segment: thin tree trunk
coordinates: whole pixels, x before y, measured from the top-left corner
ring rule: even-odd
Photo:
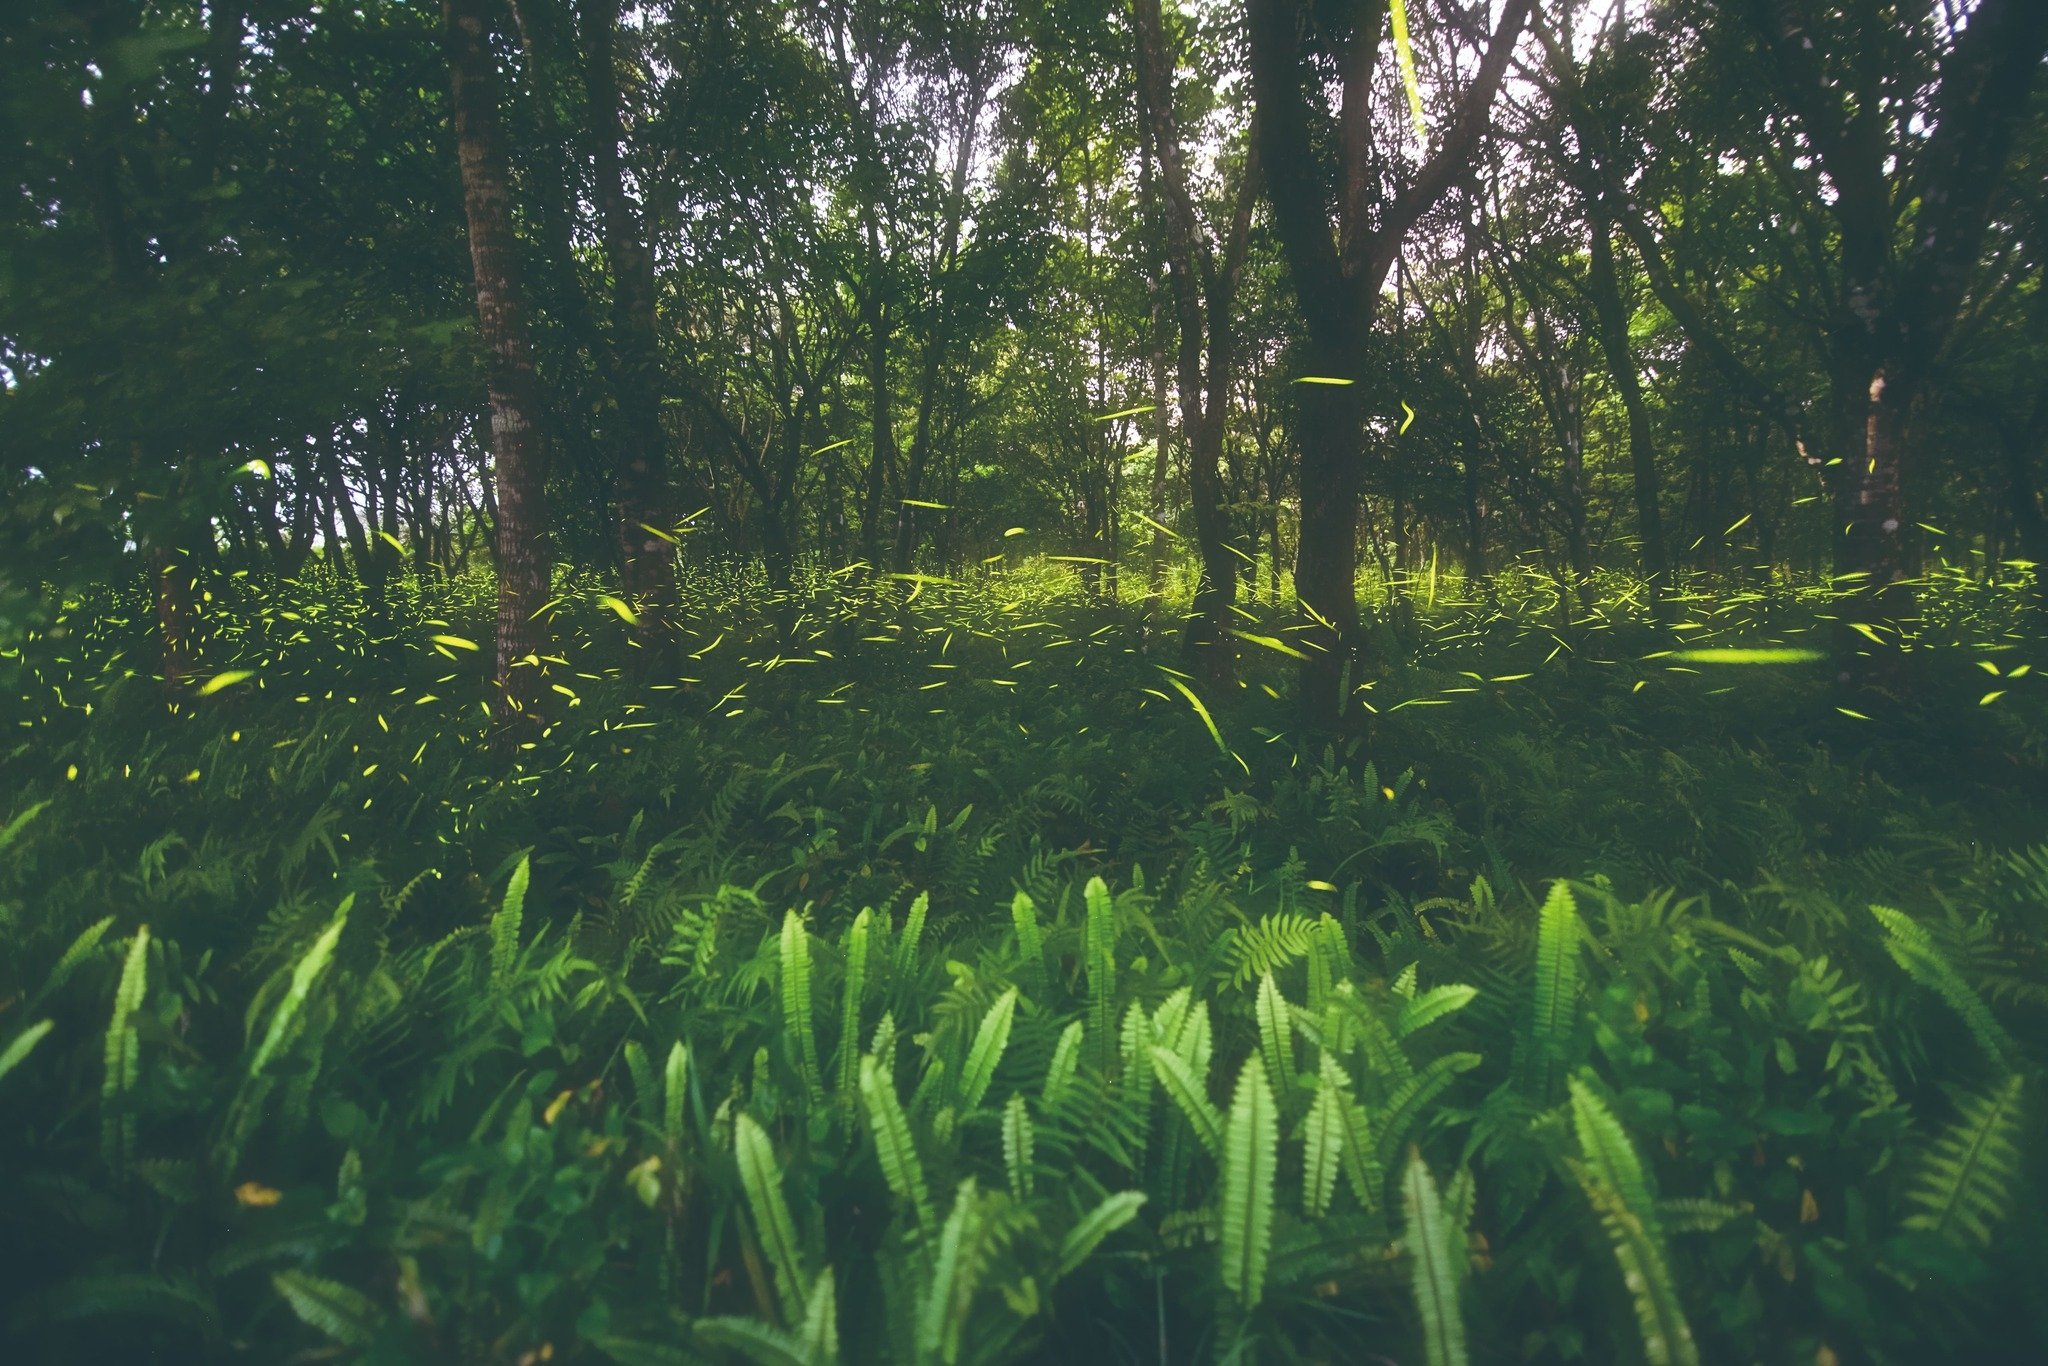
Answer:
[[[1651,419],[1629,340],[1628,315],[1620,295],[1607,216],[1590,197],[1590,289],[1600,340],[1616,390],[1627,416],[1632,480],[1643,566],[1653,608],[1661,603],[1670,571],[1659,505],[1659,484]]]
[[[657,670],[672,632],[676,598],[673,543],[667,534],[670,518],[666,440],[661,421],[662,376],[657,327],[655,273],[640,214],[625,189],[621,150],[625,135],[616,64],[616,41],[619,0],[591,0],[588,40],[588,81],[595,131],[595,188],[613,280],[612,317],[613,366],[622,436],[615,474],[622,589],[637,609],[634,638],[643,650],[642,667]]]
[[[486,349],[497,516],[496,733],[501,744],[514,741],[519,721],[537,718],[544,687],[540,655],[548,646],[538,613],[547,596],[552,570],[539,393],[520,280],[518,248],[513,231],[508,164],[499,124],[494,63],[489,47],[483,0],[443,0],[453,106],[481,339]]]

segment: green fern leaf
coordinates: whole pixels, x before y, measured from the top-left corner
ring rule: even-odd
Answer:
[[[843,949],[845,965],[842,994],[842,1021],[835,1090],[843,1114],[850,1114],[857,1099],[860,1018],[871,940],[872,910],[864,908],[856,917],[846,932]]]
[[[1078,1069],[1080,1053],[1084,1043],[1085,1025],[1077,1020],[1070,1023],[1062,1032],[1053,1049],[1041,1091],[1041,1102],[1048,1111],[1059,1111],[1071,1091]]]
[[[1248,1058],[1238,1079],[1227,1122],[1222,1162],[1221,1235],[1222,1280],[1246,1309],[1256,1308],[1262,1297],[1273,1228],[1278,1147],[1277,1108],[1260,1056],[1255,1053]]]
[[[1205,1093],[1205,1078],[1197,1078],[1181,1055],[1154,1044],[1148,1051],[1153,1069],[1162,1087],[1188,1119],[1202,1148],[1213,1158],[1221,1156],[1223,1140],[1223,1118]]]
[[[1522,1038],[1522,1078],[1527,1093],[1540,1105],[1550,1105],[1570,1064],[1571,1041],[1577,1014],[1580,976],[1580,949],[1583,933],[1572,893],[1562,878],[1554,883],[1539,912],[1536,968],[1528,1023]]]
[[[136,1127],[128,1096],[139,1079],[139,1044],[132,1021],[141,1008],[147,989],[149,934],[147,925],[142,925],[132,939],[117,988],[104,1051],[105,1067],[102,1088],[102,1152],[112,1169],[122,1172],[133,1155]]]
[[[1405,1223],[1403,1244],[1411,1263],[1411,1285],[1423,1327],[1426,1360],[1433,1366],[1458,1366],[1468,1360],[1459,1291],[1463,1267],[1463,1232],[1446,1217],[1435,1181],[1418,1150],[1411,1149],[1402,1188]]]
[[[1921,986],[1934,992],[1961,1017],[1971,1034],[1996,1064],[2008,1070],[2017,1066],[2018,1047],[1979,996],[1918,923],[1895,909],[1875,904],[1869,908],[1886,933],[1885,946],[1892,959]]]
[[[1036,906],[1029,894],[1021,889],[1012,897],[1011,915],[1016,934],[1025,981],[1037,995],[1034,999],[1042,999],[1048,985],[1044,955],[1042,931],[1038,920]]]
[[[490,959],[490,986],[494,995],[502,996],[509,988],[518,956],[524,904],[529,886],[530,855],[522,855],[512,873],[501,905],[490,921],[491,952]]]
[[[295,1269],[274,1273],[271,1282],[298,1318],[343,1347],[365,1347],[374,1339],[383,1322],[383,1311],[364,1294],[345,1284]]]
[[[2022,1076],[2015,1074],[1987,1091],[1960,1097],[1958,1120],[1943,1129],[1921,1159],[1905,1194],[1914,1210],[1903,1220],[1907,1227],[1926,1231],[1959,1244],[1987,1245],[1995,1227],[2011,1208],[2013,1190],[2018,1182],[2021,1160],[2018,1142],[2021,1118]]]
[[[1077,1271],[1107,1237],[1133,1220],[1147,1198],[1142,1192],[1127,1191],[1109,1195],[1072,1227],[1062,1240],[1057,1254],[1055,1279],[1063,1279]]]
[[[46,1018],[19,1032],[0,1055],[0,1080],[4,1080],[54,1027],[54,1021]]]
[[[735,1120],[734,1149],[745,1194],[759,1241],[773,1271],[783,1318],[788,1322],[801,1321],[806,1309],[810,1289],[795,1225],[781,1187],[781,1172],[767,1134],[751,1116],[742,1112]]]
[[[965,1113],[977,1107],[986,1094],[1009,1041],[1019,994],[1014,986],[1005,991],[989,1008],[979,1025],[962,1069],[958,1098],[960,1110]]]
[[[1269,971],[1261,975],[1255,1006],[1260,1046],[1264,1066],[1274,1085],[1284,1093],[1291,1087],[1295,1077],[1295,1061],[1293,1047],[1293,1026],[1287,1002]]]
[[[1012,1195],[1021,1200],[1032,1195],[1035,1182],[1034,1159],[1034,1132],[1025,1097],[1020,1093],[1013,1093],[1005,1108],[1002,1132],[1002,1142],[1005,1166]]]
[[[812,1010],[812,1001],[809,936],[799,915],[793,909],[786,912],[779,943],[779,978],[785,1046],[807,1092],[815,1102],[822,1102],[823,1094]]]
[[[1303,1130],[1303,1213],[1309,1220],[1321,1219],[1330,1207],[1344,1154],[1342,1111],[1349,1102],[1344,1074],[1334,1059],[1326,1050],[1320,1058],[1316,1093]]]
[[[1587,1084],[1574,1076],[1569,1082],[1573,1126],[1584,1159],[1573,1165],[1589,1200],[1605,1228],[1636,1313],[1646,1359],[1653,1366],[1694,1366],[1699,1356],[1672,1277],[1655,1214],[1655,1206],[1641,1162],[1619,1121]]]
[[[892,1079],[883,1071],[872,1054],[861,1061],[860,1089],[885,1181],[897,1198],[911,1207],[919,1229],[930,1234],[937,1220],[911,1131]]]
[[[1090,1032],[1094,1035],[1103,1072],[1107,1075],[1114,1061],[1116,1044],[1115,1013],[1116,967],[1114,953],[1117,931],[1113,900],[1102,878],[1093,876],[1085,886],[1084,965],[1090,996]]]

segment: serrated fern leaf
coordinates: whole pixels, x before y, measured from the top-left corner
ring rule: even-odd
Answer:
[[[1636,1313],[1646,1359],[1653,1366],[1690,1366],[1698,1361],[1697,1349],[1670,1271],[1652,1197],[1639,1157],[1619,1121],[1589,1086],[1576,1077],[1569,1079],[1573,1127],[1583,1156],[1573,1167],[1606,1232]]]
[[[1021,1093],[1013,1093],[1005,1108],[1002,1132],[1002,1142],[1005,1166],[1011,1193],[1020,1200],[1028,1198],[1033,1192],[1035,1182],[1034,1159],[1035,1136],[1026,1100]]]
[[[785,1043],[791,1062],[813,1101],[824,1098],[812,1010],[811,963],[808,932],[794,909],[786,912],[779,943],[779,982]]]
[[[1115,1014],[1116,966],[1114,952],[1117,930],[1113,899],[1101,877],[1092,877],[1085,886],[1084,967],[1090,998],[1090,1032],[1094,1035],[1102,1069],[1106,1075],[1114,1063],[1116,1043]]]
[[[961,1112],[973,1111],[985,1096],[1009,1041],[1018,999],[1018,989],[1012,986],[992,1003],[979,1025],[962,1069],[958,1098]]]
[[[2016,1074],[1987,1091],[1960,1097],[1958,1118],[1942,1130],[1918,1164],[1905,1196],[1914,1209],[1904,1220],[1907,1227],[1928,1231],[1953,1241],[1984,1245],[2009,1209],[2020,1168],[2018,1141],[2021,1117],[2022,1076]]]
[[[1458,1366],[1468,1360],[1459,1291],[1463,1268],[1463,1231],[1447,1217],[1434,1179],[1418,1150],[1411,1150],[1402,1185],[1404,1219],[1403,1246],[1410,1259],[1411,1285],[1422,1326],[1426,1359],[1434,1366]]]
[[[1890,907],[1874,905],[1869,908],[1885,931],[1885,948],[1896,963],[1921,986],[1934,992],[1960,1016],[1974,1038],[1998,1066],[2010,1069],[2016,1066],[2017,1046],[1982,999],[1938,947],[1928,932],[1910,917]]]
[[[1104,1239],[1133,1220],[1148,1197],[1141,1192],[1127,1191],[1109,1195],[1071,1228],[1061,1241],[1056,1260],[1056,1279],[1063,1279],[1078,1270]]]
[[[856,1102],[860,1048],[859,1032],[862,1000],[866,985],[867,963],[870,950],[872,910],[863,908],[846,932],[843,951],[845,964],[842,993],[842,1022],[835,1089],[842,1112],[850,1114]]]
[[[1582,928],[1570,887],[1561,879],[1554,883],[1539,912],[1537,952],[1529,1018],[1520,1042],[1522,1046],[1521,1070],[1525,1091],[1541,1105],[1551,1104],[1569,1064],[1570,1045],[1578,1006]]]
[[[929,1233],[937,1222],[911,1129],[892,1080],[872,1055],[862,1059],[859,1085],[884,1179],[898,1199],[910,1206],[919,1229]]]
[[[383,1311],[364,1294],[347,1285],[294,1268],[272,1274],[272,1283],[298,1318],[343,1347],[364,1347],[374,1339],[383,1321]]]
[[[1189,1121],[1201,1146],[1213,1159],[1221,1156],[1223,1141],[1223,1118],[1205,1092],[1203,1079],[1197,1078],[1181,1055],[1154,1044],[1148,1051],[1152,1067],[1163,1089]]]
[[[1222,1280],[1246,1309],[1255,1308],[1262,1298],[1273,1229],[1278,1148],[1277,1106],[1260,1057],[1255,1053],[1247,1059],[1237,1082],[1226,1126],[1222,1161],[1221,1230],[1220,1248]]]
[[[19,1032],[0,1055],[0,1080],[4,1080],[53,1029],[55,1021],[45,1018]]]
[[[104,1074],[102,1086],[102,1151],[106,1161],[117,1171],[123,1170],[133,1155],[135,1139],[135,1118],[129,1105],[129,1094],[139,1079],[139,1044],[132,1021],[146,996],[149,941],[148,926],[140,926],[131,942],[116,992],[104,1050]]]
[[[1293,1083],[1295,1075],[1292,1021],[1287,1002],[1269,970],[1261,976],[1255,1006],[1260,1048],[1264,1065],[1275,1086],[1285,1092]]]
[[[1041,997],[1048,985],[1045,965],[1042,932],[1038,919],[1036,905],[1028,893],[1020,889],[1012,898],[1011,915],[1017,938],[1023,974],[1027,984]]]
[[[767,1134],[751,1116],[742,1112],[734,1122],[734,1150],[743,1187],[759,1241],[773,1271],[783,1318],[787,1322],[801,1321],[807,1307],[809,1287],[795,1225],[781,1187],[782,1175]]]
[[[1478,995],[1477,989],[1468,985],[1452,984],[1433,988],[1405,1002],[1393,1026],[1396,1037],[1404,1039],[1433,1023],[1465,1007]]]
[[[518,956],[524,906],[530,879],[530,855],[523,855],[512,872],[500,907],[490,920],[490,986],[494,995],[501,995],[509,988]]]

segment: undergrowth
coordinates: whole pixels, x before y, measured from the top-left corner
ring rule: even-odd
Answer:
[[[1246,622],[1246,689],[1192,708],[1168,626],[1076,593],[1063,571],[1025,569],[966,584],[819,579],[787,601],[714,569],[691,579],[677,671],[651,675],[626,650],[593,584],[561,583],[556,723],[509,765],[483,745],[484,586],[399,584],[376,603],[342,580],[212,584],[209,691],[166,713],[132,602],[82,601],[11,657],[7,803],[0,815],[0,1327],[20,1360],[700,1361],[1881,1360],[2022,1356],[2048,1339],[2038,1091],[2047,990],[2042,711],[2012,607],[1958,582],[1930,592],[1923,687],[1880,720],[1841,707],[1812,667],[1717,663],[1716,648],[1794,648],[1823,629],[1824,601],[1787,589],[1684,595],[1661,624],[1618,582],[1577,613],[1528,576],[1388,603],[1359,697],[1376,714],[1360,738],[1324,744],[1291,730],[1284,625]]]

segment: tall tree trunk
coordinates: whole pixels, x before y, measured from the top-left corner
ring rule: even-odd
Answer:
[[[642,668],[658,671],[672,633],[676,596],[666,440],[661,420],[662,372],[657,326],[655,273],[638,208],[626,193],[621,151],[625,133],[617,71],[616,40],[619,0],[591,0],[587,41],[588,79],[594,125],[595,190],[613,281],[612,314],[613,371],[621,430],[615,477],[622,589],[638,610],[633,636],[643,651]]]
[[[1167,264],[1178,336],[1176,363],[1182,429],[1189,457],[1191,501],[1201,569],[1184,647],[1191,671],[1215,688],[1230,689],[1236,685],[1235,647],[1231,621],[1238,585],[1236,558],[1230,544],[1234,531],[1225,512],[1222,463],[1224,427],[1232,385],[1232,320],[1236,282],[1244,258],[1257,173],[1257,143],[1245,167],[1221,262],[1217,262],[1197,220],[1174,109],[1174,63],[1167,50],[1159,0],[1132,0],[1141,109],[1154,162],[1165,227]]]
[[[1651,419],[1629,340],[1629,317],[1620,294],[1611,241],[1611,228],[1595,197],[1589,197],[1590,262],[1589,283],[1600,342],[1627,419],[1632,480],[1643,566],[1653,608],[1661,606],[1670,570],[1659,504],[1660,489]]]
[[[496,732],[501,744],[515,741],[522,722],[537,720],[544,687],[540,657],[548,645],[538,613],[547,598],[552,567],[539,390],[519,273],[518,249],[513,230],[508,163],[499,125],[494,60],[490,52],[483,0],[443,0],[454,116],[481,339],[486,349],[497,521]]]
[[[1251,0],[1248,23],[1255,123],[1269,202],[1307,337],[1308,376],[1349,382],[1301,386],[1298,427],[1302,511],[1297,554],[1297,595],[1311,621],[1301,638],[1312,658],[1303,665],[1300,701],[1306,726],[1328,730],[1343,724],[1349,706],[1343,683],[1348,654],[1356,640],[1355,570],[1365,411],[1362,393],[1379,295],[1408,231],[1465,169],[1490,121],[1493,100],[1533,1],[1506,0],[1484,54],[1450,121],[1433,138],[1429,156],[1392,191],[1386,151],[1374,139],[1371,95],[1384,9],[1369,4],[1327,55],[1337,63],[1341,86],[1334,179],[1322,166],[1307,74],[1314,66],[1303,62],[1304,39],[1328,44],[1307,0]],[[1338,187],[1335,232],[1330,217],[1330,187]]]

